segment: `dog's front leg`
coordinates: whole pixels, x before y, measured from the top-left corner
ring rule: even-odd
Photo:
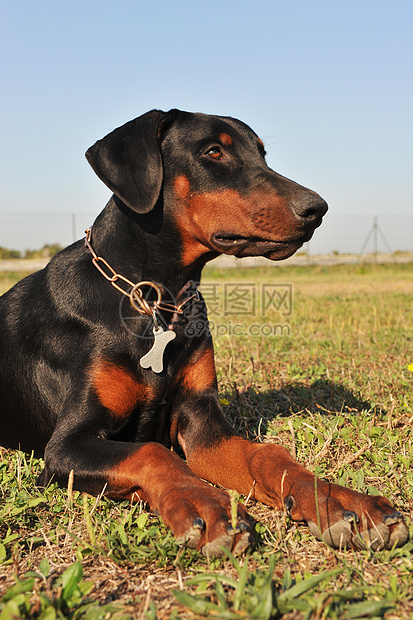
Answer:
[[[188,435],[184,432],[181,444],[185,447],[188,465],[197,475],[215,484],[234,489],[279,509],[286,509],[293,520],[307,522],[313,534],[333,547],[342,548],[351,547],[360,548],[368,546],[375,550],[403,545],[408,537],[408,532],[401,514],[395,510],[388,500],[380,496],[369,496],[316,478],[312,473],[295,461],[286,449],[277,444],[257,444],[238,437],[222,437],[206,444],[203,432],[194,442],[194,432],[188,428]]]
[[[232,510],[230,498],[226,492],[211,486],[199,479],[176,453],[157,442],[139,443],[112,441],[79,430],[72,430],[67,436],[58,428],[46,449],[45,458],[46,466],[38,481],[38,485],[45,486],[52,478],[62,486],[68,485],[69,473],[73,471],[75,489],[97,495],[102,492],[108,497],[115,499],[147,502],[152,510],[160,515],[165,523],[170,527],[178,542],[200,549],[206,556],[219,555],[224,547],[231,548],[236,554],[246,548],[253,539],[247,513],[241,505],[235,515],[235,525],[231,519]]]
[[[331,546],[339,548],[353,547],[358,548],[367,546],[375,549],[390,548],[404,544],[408,537],[408,532],[401,514],[395,510],[388,500],[380,496],[370,496],[318,479],[307,469],[295,461],[286,448],[276,444],[259,444],[245,440],[238,436],[225,420],[215,391],[212,386],[208,391],[186,393],[186,399],[181,405],[177,424],[177,438],[185,453],[188,465],[198,476],[224,488],[235,490],[276,508],[286,510],[293,520],[307,522],[313,534]]]

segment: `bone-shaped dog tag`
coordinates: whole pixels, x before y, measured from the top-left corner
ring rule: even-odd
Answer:
[[[176,337],[176,333],[172,330],[164,331],[162,327],[158,326],[153,328],[154,340],[154,344],[147,354],[140,359],[140,364],[143,369],[151,368],[156,373],[160,373],[163,369],[163,357],[165,349],[168,343]]]

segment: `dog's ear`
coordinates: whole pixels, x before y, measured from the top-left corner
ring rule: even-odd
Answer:
[[[91,166],[100,179],[129,207],[139,213],[148,213],[154,206],[159,196],[163,178],[163,170],[160,146],[160,138],[163,125],[170,116],[166,113],[155,109],[116,129],[100,140],[87,150],[86,157]]]

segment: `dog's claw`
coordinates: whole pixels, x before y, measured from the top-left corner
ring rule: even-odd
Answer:
[[[388,548],[393,548],[394,546],[399,547],[404,545],[408,541],[409,537],[409,533],[405,523],[404,522],[401,514],[400,515],[400,519],[395,522],[395,526],[391,528],[390,539],[389,537]]]
[[[238,555],[244,551],[254,543],[254,538],[251,531],[247,525],[247,529],[242,530],[242,533],[236,539],[235,544],[232,550],[233,555]]]
[[[200,530],[204,529],[205,525],[205,524],[202,518],[201,517],[197,517],[193,522],[193,527]]]
[[[249,524],[245,520],[240,520],[237,524],[235,530],[232,525],[228,525],[226,532],[216,539],[205,544],[202,548],[202,552],[206,557],[223,556],[223,547],[231,551],[233,555],[238,555],[247,549],[255,541]]]
[[[351,511],[345,511],[344,515],[343,513],[343,518],[346,522],[350,523],[352,522],[359,523],[359,518],[357,514],[355,512]]]
[[[391,514],[388,514],[383,516],[383,521],[385,525],[389,526],[402,521],[402,515],[399,511],[395,511]]]
[[[186,531],[184,535],[176,538],[176,542],[181,545],[184,545],[190,548],[197,548],[199,542],[201,537],[201,534],[205,526],[204,520],[200,517],[194,519],[191,527]]]
[[[405,544],[409,538],[409,533],[401,512],[395,510],[392,514],[388,514],[383,516],[383,521],[386,526],[390,528],[390,535],[388,543],[386,547],[390,549],[395,546],[399,547]]]
[[[250,526],[247,522],[242,520],[238,522],[236,527],[235,530],[231,524],[230,524],[227,529],[227,533],[232,536],[236,534],[238,534],[242,532],[250,531]]]
[[[284,502],[284,507],[286,512],[289,517],[291,517],[291,511],[295,503],[295,501],[292,495],[289,495],[285,497]]]

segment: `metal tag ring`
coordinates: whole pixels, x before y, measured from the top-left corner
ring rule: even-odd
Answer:
[[[150,286],[156,291],[157,299],[153,305],[155,309],[160,303],[162,298],[162,294],[161,290],[157,285],[152,282],[148,281],[142,281],[133,286],[133,287],[129,294],[131,304],[133,308],[139,312],[148,314],[148,315],[152,316],[154,311],[149,305],[147,301],[143,298],[143,294],[140,289],[144,286]]]

